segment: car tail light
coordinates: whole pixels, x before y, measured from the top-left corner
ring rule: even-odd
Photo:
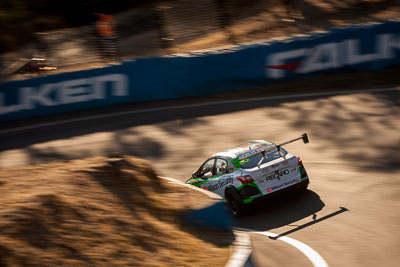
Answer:
[[[301,165],[302,163],[302,161],[300,157],[297,157],[298,161],[298,165]]]
[[[254,182],[254,180],[250,177],[252,176],[246,175],[244,176],[240,176],[236,177],[242,184],[246,184]]]

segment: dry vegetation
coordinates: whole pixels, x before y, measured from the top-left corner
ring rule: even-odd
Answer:
[[[188,208],[200,207],[192,203],[208,204],[211,200],[199,193],[193,192],[188,189],[176,186],[159,179],[146,161],[131,157],[119,162],[118,169],[105,158],[99,157],[79,160],[60,162],[0,171],[0,260],[0,266],[24,266],[28,265],[47,266],[195,266],[223,266],[229,258],[229,246],[232,240],[232,233],[194,227],[185,223],[182,216]]]

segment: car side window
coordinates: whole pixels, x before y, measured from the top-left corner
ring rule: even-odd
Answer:
[[[222,175],[227,173],[227,161],[225,159],[221,159],[219,157],[216,161],[215,168],[215,175]]]
[[[201,166],[198,172],[198,176],[201,178],[206,179],[210,178],[213,176],[213,172],[215,159],[209,159]]]
[[[234,164],[233,161],[229,161],[231,162],[228,162],[228,168],[227,173],[231,173],[235,172],[236,169]]]

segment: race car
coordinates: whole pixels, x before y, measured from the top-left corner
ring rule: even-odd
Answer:
[[[305,132],[302,136],[280,144],[277,144],[262,140],[251,141],[228,150],[213,155],[204,162],[197,171],[193,172],[192,177],[186,181],[186,183],[214,192],[227,200],[234,216],[242,216],[247,206],[267,196],[274,195],[290,189],[301,190],[306,190],[309,184],[309,179],[306,171],[301,159],[285,150],[283,146],[301,139],[306,145],[309,141],[308,136]]]

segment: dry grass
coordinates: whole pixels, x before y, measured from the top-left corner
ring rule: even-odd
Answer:
[[[178,188],[159,179],[146,161],[127,156],[118,169],[101,157],[65,162],[60,162],[0,171],[0,259],[0,266],[23,266],[27,265],[50,266],[60,265],[69,266],[223,266],[229,258],[229,245],[231,241],[231,233],[196,228],[185,223],[181,217],[191,204],[190,199],[196,199],[196,203],[208,204],[211,200],[200,194],[189,191],[185,188]]]

